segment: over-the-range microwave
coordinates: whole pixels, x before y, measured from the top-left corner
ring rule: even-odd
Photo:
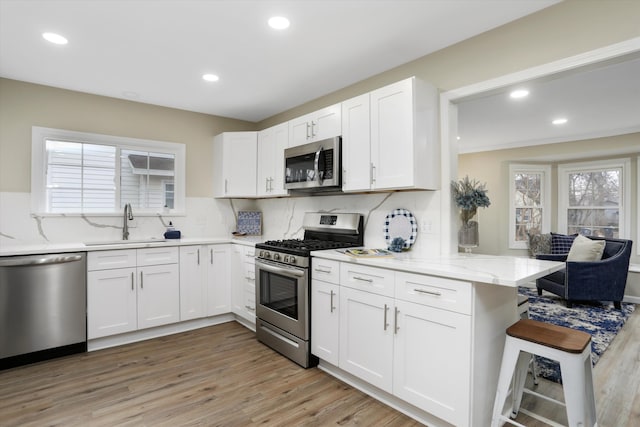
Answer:
[[[341,136],[331,138],[285,149],[285,174],[284,185],[285,189],[307,191],[339,190],[341,186]]]

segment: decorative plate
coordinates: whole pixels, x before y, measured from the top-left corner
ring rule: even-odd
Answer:
[[[387,245],[390,245],[393,239],[400,236],[405,242],[402,249],[410,249],[415,242],[418,230],[417,222],[411,212],[406,209],[396,209],[386,216],[384,228],[384,237]]]

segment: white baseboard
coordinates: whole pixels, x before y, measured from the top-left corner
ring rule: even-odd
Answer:
[[[87,344],[87,351],[93,351],[160,337],[188,331],[237,320],[233,314],[230,313],[221,315],[165,325],[153,328],[145,329],[122,334],[94,339],[89,340]]]

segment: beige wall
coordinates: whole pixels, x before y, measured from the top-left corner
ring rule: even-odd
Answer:
[[[637,18],[640,14],[640,1],[600,0],[568,0],[503,26],[368,79],[262,121],[258,125],[262,129],[377,88],[414,75],[427,80],[443,91],[454,89],[589,51],[640,36],[640,26]]]
[[[82,93],[0,78],[0,191],[13,192],[30,192],[31,146],[31,126],[39,126],[128,137],[175,142],[186,144],[187,160],[187,181],[186,192],[188,197],[212,197],[212,155],[211,144],[214,136],[223,131],[254,130],[255,124],[231,119]]]

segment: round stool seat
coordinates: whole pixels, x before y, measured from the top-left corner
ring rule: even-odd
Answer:
[[[575,330],[565,327],[529,319],[521,319],[506,330],[507,335],[553,348],[570,353],[581,353],[591,341],[591,335],[585,332]]]

